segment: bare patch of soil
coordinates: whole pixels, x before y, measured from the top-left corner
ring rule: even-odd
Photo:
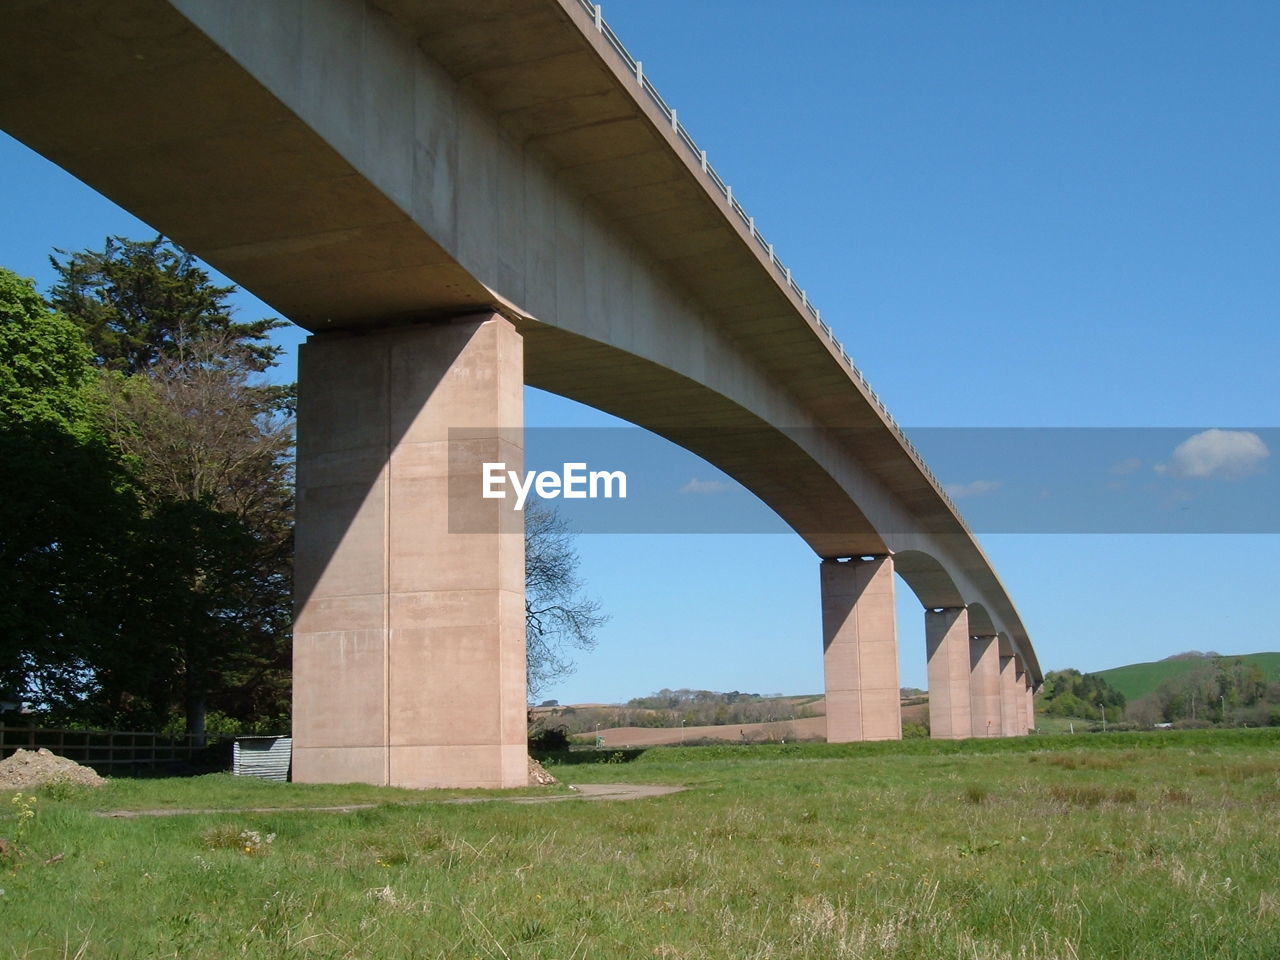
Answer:
[[[0,762],[0,790],[7,791],[36,789],[54,783],[68,783],[92,787],[102,786],[106,781],[91,769],[66,758],[60,757],[41,747],[38,751],[17,750],[14,754]]]

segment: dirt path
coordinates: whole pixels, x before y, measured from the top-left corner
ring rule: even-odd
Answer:
[[[505,802],[521,804],[541,804],[568,801],[632,800],[664,796],[683,791],[687,787],[637,784],[585,784],[572,788],[574,793],[508,797],[465,797],[423,801],[427,803],[454,804],[469,804],[491,802]],[[213,809],[167,809],[95,811],[97,817],[120,819],[192,815],[293,812],[315,812],[346,813],[375,809],[383,804],[363,803],[347,805],[231,808]],[[407,806],[411,804],[391,804]]]

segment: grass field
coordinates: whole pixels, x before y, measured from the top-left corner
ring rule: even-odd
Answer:
[[[11,845],[0,878],[0,958],[290,957],[339,958],[871,958],[1273,960],[1280,955],[1280,734],[1274,731],[1190,731],[977,742],[672,748],[629,754],[572,754],[552,770],[570,782],[682,783],[689,791],[653,800],[518,805],[501,800],[449,806],[406,791],[245,783],[226,776],[114,783],[95,794],[55,789],[15,803],[0,794],[11,815],[0,826]],[[98,819],[93,808],[187,805],[226,812],[128,820]],[[349,814],[288,811],[237,814],[232,808],[372,801],[385,805]]]
[[[1154,692],[1164,681],[1184,675],[1197,667],[1213,662],[1202,659],[1181,659],[1132,664],[1095,673],[1124,695],[1129,703],[1149,693]],[[1269,682],[1280,681],[1280,653],[1257,653],[1240,655],[1241,659],[1258,664]],[[1227,659],[1236,659],[1234,654]]]

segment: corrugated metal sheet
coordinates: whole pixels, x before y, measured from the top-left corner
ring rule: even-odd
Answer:
[[[237,737],[233,746],[233,774],[283,782],[287,780],[291,763],[292,737]]]

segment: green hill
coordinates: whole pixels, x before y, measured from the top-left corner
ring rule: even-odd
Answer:
[[[1201,659],[1189,658],[1132,664],[1115,668],[1094,672],[1123,694],[1129,703],[1157,689],[1163,681],[1183,675],[1206,661]],[[1280,651],[1239,655],[1223,655],[1228,659],[1238,658],[1259,665],[1269,682],[1280,681]]]

